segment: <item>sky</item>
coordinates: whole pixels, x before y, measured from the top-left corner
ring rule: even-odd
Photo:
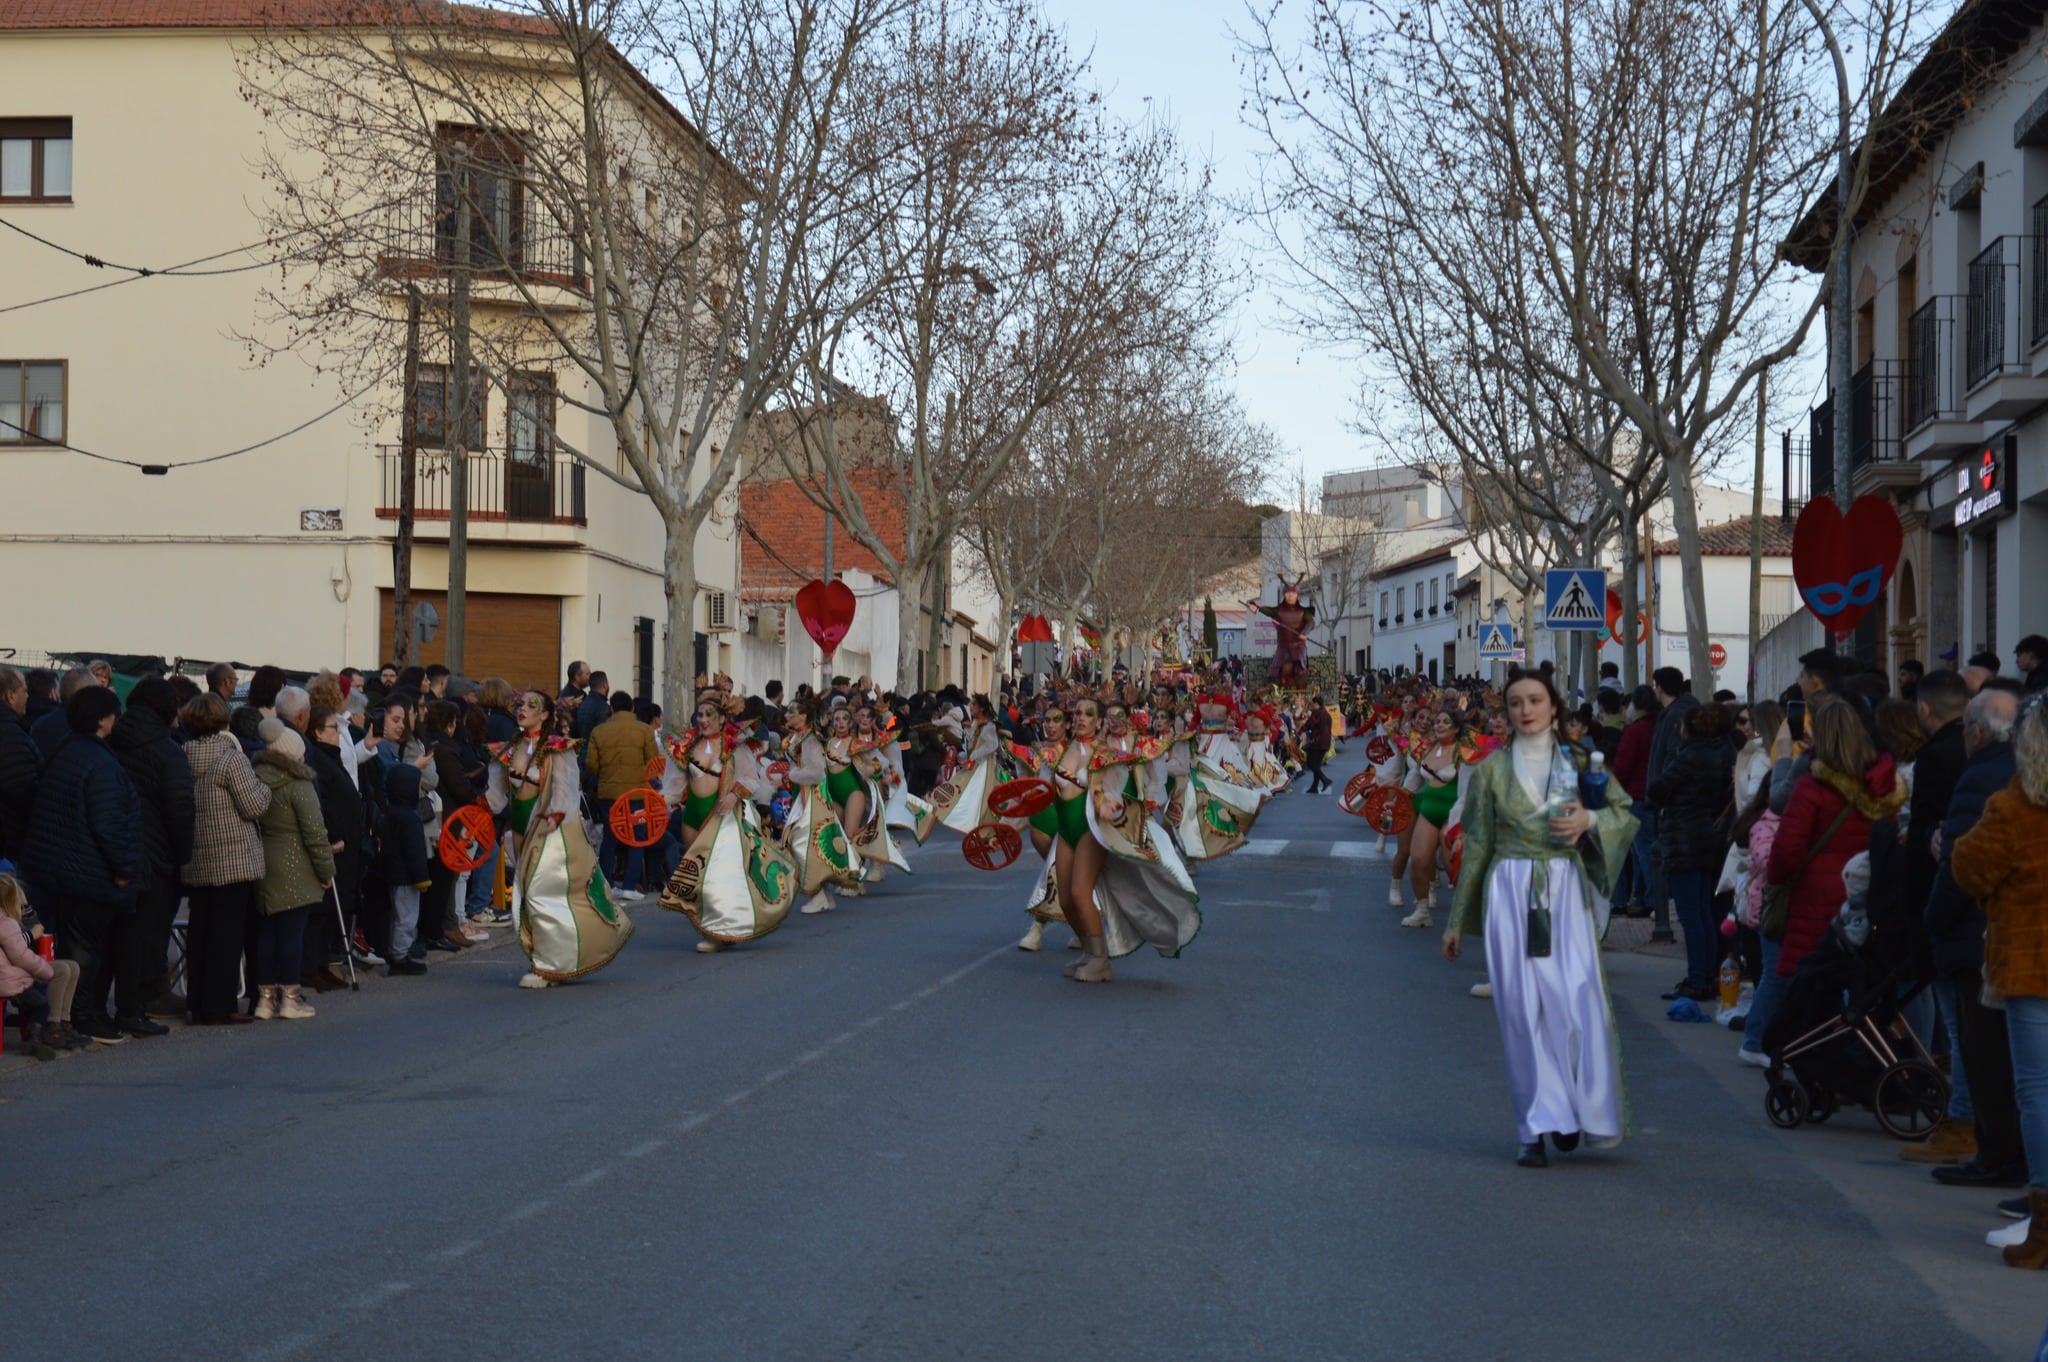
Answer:
[[[1243,88],[1229,26],[1242,27],[1242,0],[1044,0],[1049,15],[1065,27],[1075,50],[1093,53],[1093,73],[1115,113],[1132,120],[1151,114],[1175,125],[1191,157],[1213,162],[1218,190],[1228,196],[1249,190],[1256,184],[1261,136],[1238,121]],[[1272,427],[1288,450],[1288,466],[1277,475],[1273,495],[1293,501],[1297,476],[1307,479],[1311,499],[1323,473],[1379,462],[1350,425],[1358,383],[1356,366],[1299,340],[1282,325],[1272,282],[1261,278],[1236,328],[1240,398],[1250,418]],[[1247,247],[1257,244],[1254,227],[1235,233]]]
[[[1046,11],[1065,28],[1075,50],[1092,53],[1092,73],[1116,114],[1135,120],[1150,114],[1175,124],[1190,155],[1213,163],[1218,191],[1229,196],[1251,190],[1257,181],[1262,135],[1239,121],[1244,89],[1231,28],[1244,29],[1242,0],[1046,0]],[[1265,268],[1236,327],[1240,400],[1252,419],[1272,427],[1288,451],[1287,466],[1277,473],[1269,494],[1284,504],[1294,504],[1298,480],[1306,479],[1311,504],[1323,473],[1389,461],[1350,428],[1361,376],[1356,363],[1311,345],[1284,326],[1275,290],[1286,286]],[[1766,491],[1776,491],[1778,434],[1789,427],[1804,433],[1806,406],[1821,397],[1825,354],[1816,329],[1805,354],[1773,379]],[[1715,473],[1716,481],[1748,486],[1747,468],[1729,467]],[[1240,247],[1249,251],[1260,245],[1253,226],[1236,229]]]

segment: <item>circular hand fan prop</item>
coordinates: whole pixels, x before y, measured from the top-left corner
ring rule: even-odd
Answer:
[[[667,758],[658,756],[649,761],[643,769],[643,779],[649,787],[658,787],[665,778],[667,771]]]
[[[764,773],[772,784],[780,785],[786,782],[790,768],[790,763],[785,760],[777,760],[767,764]]]
[[[981,870],[998,871],[1013,863],[1021,853],[1022,838],[1016,829],[1000,822],[978,825],[964,836],[962,846],[963,857],[972,865]]]
[[[1006,782],[995,788],[989,796],[988,805],[993,812],[1004,818],[1029,818],[1051,806],[1054,799],[1054,790],[1049,781],[1035,777],[1025,777]]]
[[[1340,808],[1353,816],[1366,817],[1364,803],[1369,793],[1376,785],[1375,775],[1370,769],[1356,774],[1347,782],[1339,801]]]
[[[610,809],[609,828],[620,843],[632,848],[645,848],[660,840],[667,828],[669,820],[668,806],[657,790],[642,788],[628,791],[618,797]]]
[[[1381,765],[1394,758],[1395,750],[1392,740],[1381,734],[1371,739],[1366,746],[1365,753],[1368,761],[1375,766]]]
[[[457,874],[474,871],[488,859],[497,841],[497,832],[494,818],[488,808],[480,804],[472,804],[464,807],[445,820],[437,845],[438,854],[445,867]]]
[[[1370,792],[1364,800],[1364,817],[1382,835],[1397,835],[1407,831],[1413,824],[1415,816],[1412,800],[1406,791],[1394,786],[1379,786]]]
[[[1462,824],[1457,824],[1446,830],[1444,840],[1449,880],[1454,886],[1458,881],[1462,870],[1463,848]]]

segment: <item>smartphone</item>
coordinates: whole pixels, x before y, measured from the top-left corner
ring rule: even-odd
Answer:
[[[1805,737],[1806,701],[1802,698],[1788,701],[1785,706],[1787,726],[1793,739],[1802,741]]]

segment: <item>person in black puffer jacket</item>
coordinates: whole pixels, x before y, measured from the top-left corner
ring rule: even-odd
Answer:
[[[0,857],[19,862],[25,847],[35,791],[40,775],[41,759],[30,735],[26,712],[30,689],[19,671],[0,666]]]
[[[141,806],[145,869],[137,885],[136,910],[119,921],[113,946],[117,1024],[130,1034],[156,1035],[168,1029],[150,1021],[147,1012],[154,1008],[158,1015],[182,1016],[185,1002],[168,996],[166,970],[169,939],[180,896],[179,870],[192,858],[195,816],[194,784],[189,762],[171,734],[179,706],[174,688],[164,677],[139,680],[107,741],[135,787]]]
[[[363,798],[342,757],[341,745],[349,739],[342,715],[330,707],[315,705],[309,714],[305,763],[314,773],[317,798],[333,850],[335,866],[333,889],[343,922],[352,926],[358,915],[362,890],[366,816]],[[339,978],[326,967],[339,961],[347,945],[339,940],[339,927],[331,934],[324,927],[318,934],[309,928],[301,984],[324,992],[339,986]]]
[[[80,976],[73,1022],[77,1032],[106,1044],[127,1039],[104,1010],[110,964],[107,951],[117,917],[132,910],[145,859],[140,801],[126,772],[105,741],[119,715],[120,703],[112,690],[94,685],[76,690],[64,706],[69,734],[56,745],[39,785],[30,828],[26,867],[38,901],[38,910],[57,939],[60,956],[77,962]]]
[[[1657,814],[1658,850],[1686,943],[1687,971],[1685,979],[1666,996],[1705,1000],[1715,996],[1716,926],[1713,909],[1714,886],[1727,851],[1723,833],[1733,797],[1733,771],[1736,752],[1732,714],[1722,705],[1700,705],[1686,713],[1681,741],[1664,770],[1651,781],[1645,796]]]

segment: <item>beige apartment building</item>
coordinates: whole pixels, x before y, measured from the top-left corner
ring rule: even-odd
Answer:
[[[398,376],[367,394],[291,355],[256,365],[245,338],[263,326],[263,289],[279,279],[262,242],[264,119],[246,96],[240,64],[266,21],[292,15],[299,0],[11,0],[0,7],[0,359],[0,644],[19,666],[78,650],[312,667],[373,664],[393,653],[391,595],[400,486]],[[558,679],[567,660],[585,659],[637,693],[658,692],[665,606],[660,518],[644,497],[581,465],[563,446],[617,458],[609,426],[580,407],[582,375],[544,359],[505,373],[482,372],[486,396],[470,424],[467,672],[529,684]],[[439,607],[447,573],[447,355],[423,344],[417,438],[415,593]],[[718,514],[696,544],[698,666],[730,671],[736,666],[737,515]],[[446,306],[446,226],[436,228],[430,186],[419,214],[423,242],[386,290],[393,315],[403,313],[403,273],[421,288],[429,313]],[[513,267],[551,270],[560,308],[588,307],[576,260],[543,260],[531,207],[512,194],[504,211],[530,259]],[[651,127],[648,146],[697,135],[647,84],[622,73]],[[480,288],[474,326],[508,325],[515,313]],[[202,273],[144,276],[77,258],[156,270],[194,260]],[[419,660],[439,660],[441,638]]]

